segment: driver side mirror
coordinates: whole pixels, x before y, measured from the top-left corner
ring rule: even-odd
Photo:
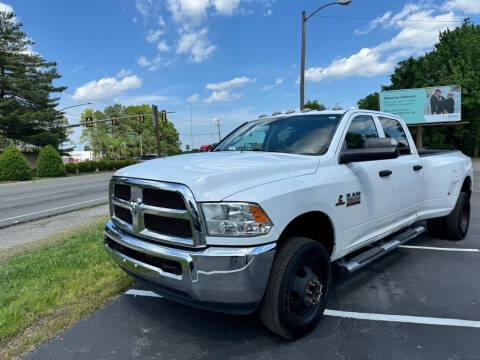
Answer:
[[[345,149],[340,153],[339,162],[341,164],[347,164],[353,162],[367,161],[391,159],[397,158],[399,155],[399,150],[398,143],[395,139],[389,138],[364,138],[363,148],[355,149]]]

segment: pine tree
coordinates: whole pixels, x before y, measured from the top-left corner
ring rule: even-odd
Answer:
[[[22,23],[16,21],[14,13],[0,12],[0,135],[9,139],[18,140],[35,145],[43,146],[49,144],[57,148],[61,142],[66,141],[67,135],[65,129],[61,128],[62,116],[55,108],[58,104],[58,98],[51,97],[52,93],[64,91],[65,87],[55,87],[52,82],[61,77],[56,70],[56,63],[46,61],[38,54],[30,50],[33,43],[21,29]]]

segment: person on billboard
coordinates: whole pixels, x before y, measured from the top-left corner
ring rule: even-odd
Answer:
[[[441,114],[442,112],[440,108],[439,107],[441,101],[445,100],[445,98],[441,95],[441,91],[440,89],[436,89],[434,93],[431,97],[430,100],[431,114]]]
[[[447,99],[440,101],[438,105],[438,108],[443,114],[454,113],[454,108],[455,104],[454,97],[453,93],[449,93],[447,96]]]

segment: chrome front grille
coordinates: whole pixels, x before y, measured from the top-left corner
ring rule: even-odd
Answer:
[[[113,177],[110,183],[110,215],[117,226],[140,237],[157,242],[192,247],[201,247],[205,245],[203,221],[192,193],[186,185],[120,177]]]

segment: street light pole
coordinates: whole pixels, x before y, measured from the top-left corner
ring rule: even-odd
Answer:
[[[90,105],[92,103],[90,102],[86,103],[76,105],[68,106],[59,110],[58,111],[60,112],[66,109],[73,108],[73,107],[77,107],[86,105]]]
[[[308,16],[306,16],[306,12],[302,10],[302,35],[301,54],[301,58],[300,81],[300,110],[304,110],[304,104],[305,100],[304,97],[305,75],[305,58],[306,26],[306,22],[319,11],[329,6],[334,5],[343,5],[345,6],[350,4],[352,0],[340,0],[327,4],[320,7],[314,11]]]

